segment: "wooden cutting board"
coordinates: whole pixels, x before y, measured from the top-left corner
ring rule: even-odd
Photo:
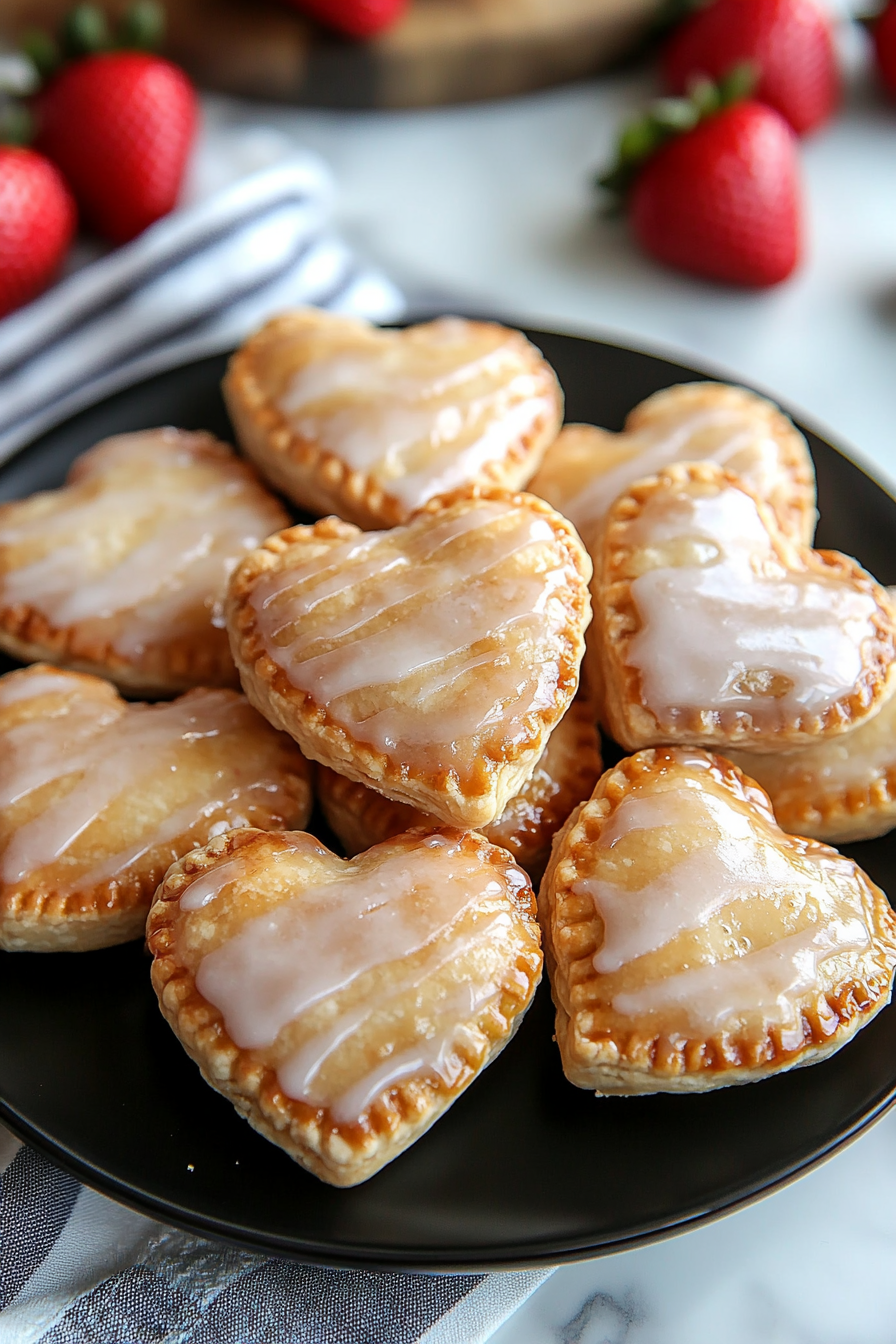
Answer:
[[[184,66],[202,87],[238,95],[317,106],[401,108],[426,106],[516,94],[589,75],[622,56],[648,28],[658,0],[414,0],[405,18],[390,31],[368,43],[343,42],[328,35],[279,0],[166,0],[170,29],[165,52]],[[5,38],[13,40],[22,29],[37,24],[52,25],[73,0],[0,0],[0,24]]]

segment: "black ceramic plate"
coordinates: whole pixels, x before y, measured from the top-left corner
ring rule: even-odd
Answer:
[[[565,1082],[552,1038],[552,1012],[546,984],[512,1044],[423,1139],[371,1181],[353,1190],[334,1190],[307,1174],[240,1120],[229,1104],[205,1085],[158,1012],[141,946],[77,955],[0,954],[0,1119],[91,1185],[165,1221],[264,1250],[334,1265],[360,1264],[427,1269],[463,1269],[548,1263],[589,1256],[654,1239],[731,1209],[786,1181],[854,1136],[896,1099],[896,1009],[889,1008],[829,1062],[749,1086],[696,1096],[597,1099]],[[230,434],[218,388],[225,360],[213,357],[123,391],[45,436],[0,472],[0,500],[59,485],[73,457],[106,434],[167,423]],[[619,428],[628,409],[659,387],[701,376],[677,364],[594,341],[534,333],[566,389],[568,418]],[[896,583],[896,503],[854,465],[811,432],[822,518],[818,543],[854,554],[885,583]],[[896,887],[896,832],[892,838],[857,846],[853,853],[883,888]]]

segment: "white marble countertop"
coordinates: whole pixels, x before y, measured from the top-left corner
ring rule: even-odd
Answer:
[[[741,293],[665,272],[637,252],[620,224],[597,219],[588,179],[607,158],[619,117],[653,88],[650,71],[635,71],[511,102],[417,113],[339,114],[254,106],[215,99],[207,101],[208,133],[232,123],[272,125],[328,158],[338,180],[342,231],[404,284],[412,299],[511,314],[554,329],[616,335],[624,342],[663,348],[725,367],[803,409],[881,473],[896,481],[896,112],[867,84],[861,34],[847,40],[852,89],[839,119],[804,146],[810,234],[805,265],[792,281],[769,293]],[[821,1168],[770,1198],[717,1223],[656,1246],[559,1270],[493,1337],[492,1344],[850,1344],[891,1344],[896,1335],[896,1288],[891,1259],[896,1232],[896,1121],[894,1114]],[[612,1160],[612,1154],[593,1153],[594,1162]]]

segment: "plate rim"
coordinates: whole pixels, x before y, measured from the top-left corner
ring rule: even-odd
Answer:
[[[756,1186],[730,1202],[646,1230],[626,1238],[583,1246],[571,1246],[535,1255],[488,1258],[477,1252],[467,1259],[420,1252],[416,1257],[404,1252],[387,1253],[317,1252],[289,1238],[238,1235],[233,1227],[134,1192],[133,1187],[103,1174],[25,1121],[0,1097],[0,1119],[10,1132],[87,1187],[136,1212],[205,1239],[314,1266],[329,1268],[445,1275],[508,1272],[555,1267],[604,1258],[666,1241],[717,1222],[769,1197],[815,1171],[870,1130],[896,1106],[896,1076],[890,1088],[873,1111],[862,1116],[851,1128],[806,1161],[796,1164],[770,1182]]]
[[[376,1250],[369,1253],[350,1247],[344,1251],[274,1234],[255,1233],[153,1197],[78,1156],[22,1115],[0,1095],[0,1119],[14,1135],[88,1187],[142,1215],[211,1240],[312,1265],[369,1271],[450,1274],[509,1272],[570,1264],[622,1253],[664,1241],[718,1221],[768,1197],[814,1171],[861,1136],[896,1106],[896,1067],[891,1081],[871,1106],[826,1145],[769,1180],[760,1177],[738,1195],[699,1212],[648,1226],[631,1236],[583,1245],[580,1240],[537,1253],[499,1254],[491,1257],[481,1247],[465,1256],[434,1251]],[[772,400],[796,424],[861,473],[896,506],[896,486],[848,442],[843,444],[828,428],[788,400],[720,364],[660,342],[632,344],[614,334],[531,325],[530,318],[486,315],[464,304],[463,315],[523,329],[537,345],[540,336],[561,338],[668,363],[692,376],[733,383]],[[165,360],[163,350],[147,358],[158,360],[148,372],[143,364],[134,374],[62,416],[0,462],[0,472],[47,435],[61,431],[68,422],[141,385],[230,354],[234,345],[222,343],[196,351],[188,359]],[[411,313],[396,326],[433,318],[435,312]]]

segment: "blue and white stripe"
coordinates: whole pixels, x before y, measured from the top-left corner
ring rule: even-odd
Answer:
[[[262,1256],[201,1240],[131,1212],[83,1186],[0,1128],[0,1344],[482,1344],[546,1277],[549,1271],[441,1276],[325,1269]]]
[[[333,188],[326,166],[313,155],[294,152],[285,160],[230,183],[209,197],[158,222],[136,240],[81,268],[27,307],[0,322],[0,462],[44,430],[116,389],[170,367],[233,347],[274,312],[306,303],[378,321],[390,321],[402,315],[405,302],[396,287],[377,268],[364,264],[328,227]]]

